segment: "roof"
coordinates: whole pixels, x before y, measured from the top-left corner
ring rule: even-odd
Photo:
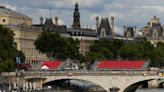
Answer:
[[[31,19],[31,18],[23,14],[13,11],[2,6],[0,6],[0,16],[8,16],[17,17],[25,19]]]
[[[97,67],[99,69],[142,69],[144,66],[145,62],[141,60],[133,61],[121,61],[107,60],[104,60],[100,61],[100,62]]]
[[[108,18],[102,18],[100,25],[98,29],[98,35],[102,34],[101,33],[102,28],[105,29],[107,35],[112,35],[112,31],[110,26]]]
[[[41,68],[41,69],[45,69],[46,66],[46,69],[58,69],[62,63],[63,62],[59,60],[55,60],[53,61],[46,61],[42,63]]]

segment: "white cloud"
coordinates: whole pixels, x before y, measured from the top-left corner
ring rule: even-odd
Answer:
[[[59,17],[59,24],[61,24],[72,25],[74,8],[76,1],[79,3],[81,26],[90,25],[95,28],[96,23],[95,18],[96,16],[103,17],[107,17],[110,19],[111,16],[115,16],[115,20],[116,32],[121,33],[123,25],[131,26],[135,26],[139,29],[145,26],[150,19],[155,15],[161,19],[161,23],[164,23],[164,14],[163,16],[164,10],[164,5],[163,7],[164,0],[0,0],[0,5],[4,5],[8,8],[24,14],[33,18],[33,23],[39,23],[39,17],[41,16],[45,18],[50,16],[50,8],[52,8],[51,13],[52,11],[52,17],[57,16]]]
[[[79,0],[80,6],[85,8],[86,7],[90,7],[99,5],[103,4],[103,0],[89,0],[85,1],[83,0]]]
[[[1,3],[0,6],[4,6],[9,9],[14,10],[18,9],[17,8],[16,6],[8,3]]]
[[[158,11],[160,13],[164,13],[164,7],[162,6],[150,6],[146,5],[142,7],[145,11]]]
[[[121,27],[115,26],[114,28],[114,32],[119,34],[123,34],[124,32],[123,27]]]

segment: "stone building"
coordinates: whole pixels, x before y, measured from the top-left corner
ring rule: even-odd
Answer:
[[[158,42],[164,42],[164,30],[160,22],[160,18],[157,18],[155,15],[154,18],[149,21],[147,25],[146,27],[145,25],[145,27],[141,29],[142,34],[149,42],[150,40],[152,44],[156,44]]]
[[[11,10],[1,6],[0,9],[0,24],[5,26],[6,27],[10,28],[12,31],[13,29],[14,35],[15,33],[14,38],[14,43],[15,41],[17,45],[17,49],[22,51],[25,55],[26,60],[25,61],[24,63],[29,63],[34,67],[38,67],[38,64],[42,61],[47,59],[46,55],[41,53],[37,50],[36,49],[34,43],[37,38],[42,31],[42,29],[37,28],[33,26],[32,25],[32,18],[29,17],[25,15]]]

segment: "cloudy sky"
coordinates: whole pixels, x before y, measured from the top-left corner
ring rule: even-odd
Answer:
[[[73,17],[74,5],[77,1],[79,4],[80,11],[81,17],[81,26],[87,27],[86,26],[86,25],[90,26],[94,29],[96,24],[95,21],[95,16],[105,17],[109,17],[114,16],[115,18],[115,28],[118,33],[122,33],[123,27],[123,25],[132,26],[137,26],[137,29],[140,29],[146,25],[149,20],[153,18],[155,15],[160,18],[161,18],[161,23],[163,26],[164,22],[164,0],[0,0],[0,4],[15,11],[22,13],[32,18],[33,18],[33,22],[34,24],[39,23],[39,17],[41,16],[45,18],[48,17],[53,17],[58,16],[60,20],[59,22],[68,26],[72,25]],[[50,15],[50,11],[51,9],[51,13]]]

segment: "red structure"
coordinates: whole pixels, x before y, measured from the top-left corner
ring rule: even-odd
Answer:
[[[20,63],[22,64],[18,64],[16,65],[17,69],[24,70],[28,70],[30,67],[31,69],[31,67],[30,63]]]
[[[100,63],[97,65],[98,70],[99,69],[143,69],[145,65],[145,61],[140,60],[142,61],[121,61],[107,60],[103,60],[98,62]]]
[[[42,69],[58,69],[62,63],[63,62],[59,60],[55,60],[53,61],[46,61],[42,63],[41,68]]]

